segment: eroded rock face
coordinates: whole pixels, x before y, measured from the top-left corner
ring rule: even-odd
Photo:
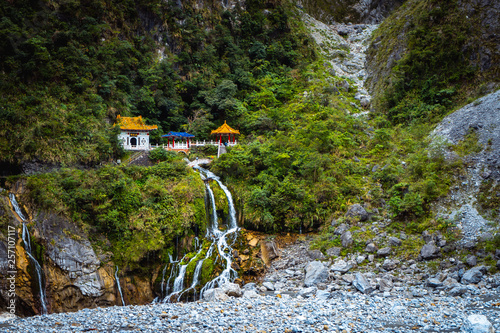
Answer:
[[[499,208],[496,202],[500,179],[500,89],[471,103],[445,117],[436,127],[431,136],[435,145],[439,147],[439,143],[443,141],[452,145],[456,145],[465,140],[473,140],[477,148],[462,157],[470,166],[465,169],[465,174],[461,177],[460,182],[451,189],[447,197],[443,198],[439,205],[438,210],[444,212],[440,215],[445,219],[452,220],[461,231],[462,239],[458,244],[464,247],[471,247],[480,239],[491,232],[490,221],[500,221],[498,215],[493,212]],[[441,152],[447,160],[459,158],[453,149],[441,148]]]
[[[98,306],[121,305],[117,291],[116,282],[114,278],[114,264],[110,262],[103,264],[99,259],[85,233],[74,224],[62,217],[44,212],[31,212],[30,216],[35,216],[30,223],[30,230],[32,245],[35,243],[43,249],[42,258],[37,258],[41,265],[47,306],[49,313],[58,312],[70,312]],[[38,282],[33,274],[34,270],[26,252],[20,235],[21,231],[21,224],[10,210],[3,209],[4,213],[10,215],[11,225],[16,226],[17,232],[15,248],[16,258],[16,278],[17,314],[21,316],[40,314],[40,307]],[[152,283],[146,278],[136,276],[132,278],[127,276],[121,280],[124,297],[130,303],[141,304],[150,303],[153,299]],[[4,281],[7,275],[6,262],[0,260],[0,280]],[[0,307],[5,308],[5,301],[9,297],[0,291]],[[7,252],[7,245],[0,241],[0,254],[5,251],[5,259]]]
[[[40,232],[41,237],[49,241],[46,246],[47,254],[59,268],[68,272],[70,278],[76,278],[83,275],[95,273],[101,264],[94,251],[87,237],[72,223],[53,214],[40,213],[37,218],[37,228]]]

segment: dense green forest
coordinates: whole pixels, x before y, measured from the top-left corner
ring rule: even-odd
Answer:
[[[352,82],[331,74],[301,21],[299,8],[284,0],[248,0],[228,10],[219,1],[182,1],[180,5],[172,1],[151,0],[116,2],[108,0],[74,0],[70,1],[18,1],[1,3],[0,44],[1,83],[0,132],[0,162],[19,164],[33,160],[63,166],[59,172],[29,176],[27,198],[40,207],[64,214],[92,231],[109,234],[115,253],[126,253],[126,261],[137,262],[149,251],[157,251],[176,237],[185,235],[185,228],[202,227],[203,186],[197,175],[186,169],[179,157],[165,156],[166,161],[149,168],[114,166],[76,170],[74,166],[92,167],[122,157],[112,124],[117,115],[141,115],[160,129],[152,134],[152,142],[160,142],[160,135],[171,130],[187,130],[202,139],[225,120],[242,133],[241,143],[213,163],[212,170],[222,176],[233,192],[239,215],[245,227],[267,231],[301,231],[329,224],[332,219],[342,216],[350,204],[363,202],[376,219],[385,216],[394,218],[394,227],[416,233],[428,228],[443,229],[447,224],[435,219],[429,208],[433,201],[446,193],[462,166],[462,160],[446,161],[443,156],[444,144],[429,144],[428,136],[433,124],[473,95],[461,88],[466,76],[476,73],[454,48],[445,48],[450,35],[460,48],[465,31],[450,32],[456,14],[446,17],[446,1],[424,1],[444,5],[431,12],[434,25],[429,25],[429,16],[423,12],[415,22],[408,42],[415,48],[398,61],[390,86],[377,96],[378,109],[369,116],[357,116],[363,109],[355,98],[356,90]],[[158,235],[159,243],[147,243],[137,231]],[[474,139],[456,146],[457,151],[474,151]],[[190,203],[190,210],[185,212],[175,206],[176,202]],[[427,67],[444,61],[445,66],[437,72]],[[388,31],[391,25],[383,25],[380,31]]]
[[[82,164],[91,165],[120,155],[112,125],[118,115],[141,115],[151,123],[159,125],[160,130],[153,133],[152,140],[158,142],[160,135],[170,130],[187,129],[202,139],[207,137],[211,128],[224,119],[247,132],[267,130],[260,119],[248,121],[248,117],[268,102],[281,103],[289,97],[286,86],[290,85],[292,69],[315,56],[305,31],[295,26],[299,21],[290,19],[294,8],[279,1],[246,0],[244,9],[225,10],[220,2],[207,2],[199,9],[195,1],[183,1],[180,6],[171,1],[131,1],[121,2],[97,1],[21,1],[0,3],[1,22],[0,27],[1,100],[0,115],[0,162],[21,163],[31,159],[66,165]],[[272,92],[261,89],[261,81],[284,79],[282,91]]]

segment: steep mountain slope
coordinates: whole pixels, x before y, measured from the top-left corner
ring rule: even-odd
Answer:
[[[400,6],[405,0],[324,0],[315,1],[309,0],[303,0],[299,2],[304,6],[305,10],[319,20],[330,24],[334,22],[349,23],[360,23],[377,24],[382,22],[384,18],[388,16],[392,11]]]
[[[432,122],[438,121],[451,109],[484,94],[494,91],[500,81],[500,52],[498,48],[500,41],[500,26],[498,18],[500,14],[500,4],[496,1],[481,0],[475,1],[443,1],[437,0],[415,1],[411,0],[406,2],[381,24],[375,35],[368,53],[367,64],[369,71],[368,85],[373,93],[376,112],[386,113],[392,122],[406,124]]]

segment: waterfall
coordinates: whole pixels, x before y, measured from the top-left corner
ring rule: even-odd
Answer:
[[[220,181],[220,178],[211,172],[200,167],[196,167],[196,169],[200,170],[200,172],[204,172],[206,176],[205,175],[205,179],[211,179],[215,180],[224,192],[226,196],[228,201],[229,217],[229,229],[237,228],[236,216],[236,212],[234,206],[231,193],[230,192],[226,186]],[[212,198],[213,204],[214,210],[215,208],[215,202],[213,199],[213,192],[211,198]]]
[[[209,236],[216,237],[216,235],[220,234],[220,232],[218,228],[218,221],[216,209],[215,200],[213,192],[208,183],[205,184],[211,202],[212,204],[212,221],[207,228],[207,237]]]
[[[118,289],[121,299],[122,303],[122,306],[125,306],[125,304],[121,288],[120,283],[118,276],[118,266],[116,266],[115,277],[115,279]]]
[[[187,268],[187,264],[183,265],[181,265],[180,268],[179,274],[175,280],[174,279],[173,294],[181,292],[183,289],[184,280],[185,274]]]
[[[232,261],[231,247],[228,243],[228,237],[236,233],[238,230],[236,219],[236,214],[231,193],[215,174],[200,167],[195,167],[200,173],[205,180],[214,179],[224,192],[228,201],[229,219],[228,228],[222,232],[217,229],[216,233],[214,229],[214,238],[213,245],[215,242],[219,254],[225,267],[223,271],[217,277],[205,284],[200,293],[200,299],[206,290],[220,286],[227,282],[232,282],[237,275],[236,271],[231,267]],[[211,198],[215,212],[215,201],[212,193]],[[206,181],[207,191],[212,192],[208,183]],[[217,226],[216,221],[214,221],[214,227]]]
[[[26,221],[26,218],[23,214],[19,206],[13,193],[9,193],[9,198],[12,205],[16,213],[22,221],[22,238],[25,250],[27,254],[34,266],[37,274],[40,296],[40,301],[42,309],[42,314],[47,314],[46,298],[44,289],[43,284],[43,274],[42,269],[39,263],[36,259],[32,254],[30,236]]]
[[[169,264],[165,264],[165,266],[162,273],[162,279],[161,283],[160,290],[162,296],[166,294],[164,293],[165,279],[165,275],[168,265]]]
[[[211,243],[204,257],[200,260],[200,255],[203,250],[203,246],[199,244],[197,239],[195,239],[195,250],[197,250],[197,254],[187,262],[183,258],[177,265],[173,265],[171,269],[170,277],[166,284],[166,290],[163,302],[170,302],[173,296],[177,297],[178,302],[182,295],[193,289],[196,298],[196,288],[200,281],[200,276],[204,260],[212,256],[214,249],[217,249],[221,264],[223,265],[223,270],[217,277],[205,284],[201,290],[199,297],[201,298],[206,290],[220,286],[226,282],[232,282],[237,276],[237,272],[231,267],[232,261],[232,249],[228,239],[236,234],[238,230],[234,205],[230,191],[226,187],[215,174],[196,165],[195,169],[199,171],[201,179],[205,181],[206,189],[212,210],[209,223],[207,227],[206,237]],[[211,179],[216,181],[225,194],[228,202],[228,207],[229,215],[227,228],[223,231],[219,230],[218,220],[214,194],[208,181]],[[187,266],[196,260],[196,264],[191,283],[188,288],[184,288],[184,283]],[[176,275],[172,292],[168,294],[171,277]],[[163,279],[161,289],[163,290]]]

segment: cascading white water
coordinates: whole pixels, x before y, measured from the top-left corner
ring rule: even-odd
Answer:
[[[181,292],[183,289],[184,279],[187,267],[187,264],[183,265],[181,265],[180,268],[179,274],[175,280],[174,279],[173,294]]]
[[[194,167],[201,172],[205,173],[205,180],[213,179],[217,182],[220,187],[224,192],[228,201],[229,217],[229,229],[237,228],[236,213],[231,193],[225,185],[221,182],[219,177],[207,170],[200,167]],[[213,199],[213,192],[211,197],[213,204],[215,210],[215,202]]]
[[[22,221],[22,238],[25,250],[27,254],[34,266],[36,271],[38,280],[40,296],[40,301],[42,309],[42,314],[47,314],[47,310],[46,301],[45,291],[43,287],[43,276],[42,269],[39,263],[36,259],[32,254],[31,244],[29,231],[27,226],[26,219],[21,210],[13,193],[9,193],[9,198],[12,205],[16,213]]]
[[[160,288],[161,293],[162,297],[164,295],[165,279],[165,275],[168,265],[169,264],[165,264],[162,274],[162,280]]]
[[[220,234],[220,230],[218,228],[218,220],[217,216],[215,200],[213,192],[208,183],[205,184],[206,188],[209,195],[210,200],[212,204],[212,219],[211,223],[207,228],[207,237],[209,236],[216,237],[216,234]]]
[[[115,276],[115,280],[117,284],[118,290],[121,298],[122,304],[122,306],[125,306],[125,304],[121,288],[120,283],[118,276],[118,266],[116,266]]]
[[[225,267],[223,271],[215,278],[211,281],[205,284],[200,293],[200,299],[206,290],[220,286],[227,282],[232,282],[237,275],[236,271],[231,267],[232,261],[231,247],[227,241],[229,236],[237,232],[238,230],[236,219],[236,214],[231,193],[215,174],[207,170],[200,167],[195,167],[195,169],[199,170],[200,174],[204,174],[205,180],[214,179],[224,192],[228,201],[229,219],[228,228],[223,232],[217,229],[218,232],[213,231],[215,238],[214,243],[216,243],[218,252],[222,260]],[[213,194],[210,198],[214,204]],[[208,189],[209,187],[208,181],[206,182]],[[214,227],[217,226],[214,222]]]
[[[222,272],[215,278],[209,282],[201,289],[200,298],[202,297],[204,291],[221,285],[227,282],[232,282],[237,276],[237,272],[231,267],[232,261],[232,249],[228,242],[229,236],[234,235],[238,230],[236,219],[236,213],[230,191],[226,187],[215,174],[198,166],[195,167],[200,173],[200,177],[206,182],[206,188],[210,202],[212,211],[210,224],[208,224],[206,236],[212,242],[203,259],[199,260],[199,256],[204,247],[201,245],[196,255],[187,263],[181,260],[179,264],[173,266],[171,272],[171,276],[178,268],[178,273],[175,279],[172,293],[168,294],[170,279],[166,284],[167,292],[163,302],[167,302],[171,301],[172,296],[176,295],[178,302],[182,295],[191,290],[196,293],[196,288],[200,281],[200,276],[204,260],[212,256],[214,248],[217,248],[218,253],[224,268]],[[229,216],[226,231],[219,230],[219,227],[214,194],[208,182],[211,179],[215,180],[227,196]],[[193,260],[197,260],[192,281],[189,287],[185,289],[183,285],[187,267]],[[179,265],[184,262],[184,265]]]

